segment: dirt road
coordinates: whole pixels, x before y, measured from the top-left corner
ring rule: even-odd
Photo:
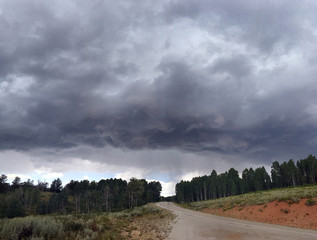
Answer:
[[[203,213],[181,208],[171,203],[166,202],[162,202],[157,205],[170,211],[177,215],[176,221],[170,234],[168,240],[198,240],[203,239],[226,240],[260,240],[264,239],[269,240],[317,240],[317,231],[306,230],[268,224],[253,222],[242,220],[217,216]]]

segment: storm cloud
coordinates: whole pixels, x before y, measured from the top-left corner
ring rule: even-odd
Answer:
[[[230,165],[247,162],[262,165],[270,165],[270,161],[304,157],[309,154],[316,154],[317,134],[316,60],[317,22],[317,4],[313,1],[230,1],[182,0],[149,2],[144,0],[134,1],[60,1],[48,2],[36,0],[26,2],[22,1],[1,1],[0,9],[0,152],[19,152],[31,156],[41,156],[42,161],[33,160],[36,168],[43,166],[53,159],[62,162],[68,157],[67,152],[72,152],[72,156],[114,166],[125,164],[149,171],[185,173],[189,169],[201,171],[224,160]],[[98,158],[95,152],[109,154],[113,157]],[[121,151],[131,155],[129,159],[115,151]],[[191,156],[181,161],[179,156]],[[115,157],[110,154],[110,150],[116,152]],[[7,160],[0,159],[4,167]]]

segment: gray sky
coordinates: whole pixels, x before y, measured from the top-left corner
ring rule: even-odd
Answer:
[[[317,136],[317,56],[317,3],[313,1],[265,1],[207,0],[151,1],[145,0],[127,1],[39,1],[5,0],[0,2],[0,169],[11,178],[17,175],[27,178],[51,180],[58,176],[65,180],[87,178],[91,180],[110,177],[136,177],[162,181],[164,195],[172,194],[175,182],[198,175],[210,173],[212,169],[222,172],[233,166],[240,171],[245,167],[270,166],[272,161],[304,158],[310,154],[316,154]]]

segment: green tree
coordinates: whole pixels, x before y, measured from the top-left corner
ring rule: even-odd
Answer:
[[[317,169],[317,161],[315,157],[316,156],[309,155],[306,160],[306,161],[308,172],[309,181],[311,184],[315,184],[316,183]]]
[[[158,202],[160,200],[160,196],[162,189],[161,183],[157,181],[153,181],[148,184],[148,188],[149,196],[150,196],[147,200],[147,202]]]
[[[17,189],[21,186],[21,178],[17,176],[13,181],[11,185],[11,188],[12,190]]]
[[[36,186],[40,191],[44,192],[48,191],[48,183],[47,182],[38,180],[38,184]]]
[[[211,174],[208,179],[209,179],[209,199],[216,199],[218,197],[217,188],[217,173],[214,169],[211,173]]]
[[[272,163],[271,170],[272,186],[273,188],[277,188],[281,187],[282,183],[281,178],[281,173],[280,164],[276,161]]]
[[[228,191],[226,190],[228,190],[227,186],[228,178],[228,172],[224,172],[226,173],[222,173],[218,175],[217,182],[218,183],[217,190],[220,198],[223,197],[227,197],[228,195],[227,196]]]
[[[295,164],[293,160],[294,159],[290,159],[288,163],[286,164],[288,164],[288,168],[289,174],[291,181],[291,185],[295,186],[299,185],[299,173],[298,169]]]
[[[57,193],[61,192],[62,188],[62,181],[58,178],[52,181],[54,182],[51,183],[50,190],[52,192]]]
[[[0,194],[3,193],[7,193],[5,192],[9,191],[10,187],[8,183],[7,182],[7,176],[3,174],[2,174],[0,178]]]
[[[230,168],[228,172],[228,195],[231,196],[236,195],[240,193],[240,180],[239,176],[238,171],[233,168]]]
[[[136,178],[131,178],[129,183],[128,184],[127,188],[128,198],[128,204],[129,208],[132,208],[138,206],[139,202],[141,199],[144,193],[144,183],[142,180],[134,179]]]
[[[254,180],[255,190],[257,191],[270,189],[271,182],[270,177],[266,171],[264,167],[260,167],[256,169],[254,173]]]

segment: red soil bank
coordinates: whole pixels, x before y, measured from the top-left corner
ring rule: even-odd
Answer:
[[[231,209],[225,211],[222,209],[204,209],[201,211],[208,213],[216,214],[217,215],[236,218],[248,220],[275,224],[308,229],[317,229],[317,205],[310,206],[304,205],[307,199],[303,199],[298,203],[290,204],[286,202],[281,202],[275,201],[260,205],[247,206],[241,207],[235,207]]]

